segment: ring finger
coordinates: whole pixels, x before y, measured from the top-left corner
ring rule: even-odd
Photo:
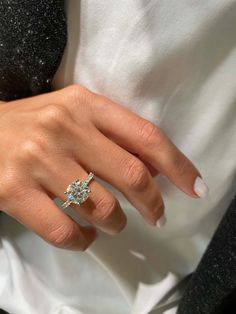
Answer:
[[[109,234],[115,234],[121,231],[125,227],[127,219],[117,199],[101,185],[94,179],[89,184],[89,188],[91,192],[88,199],[83,204],[79,205],[73,203],[69,204],[78,212],[80,216],[96,227]],[[67,197],[64,192],[69,184],[78,179],[84,181],[88,176],[88,172],[73,160],[65,157],[58,157],[56,161],[47,160],[47,165],[44,165],[45,172],[41,172],[39,180],[42,185],[50,192],[57,197],[59,197],[62,201],[66,201]],[[66,167],[62,167],[62,165],[66,165]]]

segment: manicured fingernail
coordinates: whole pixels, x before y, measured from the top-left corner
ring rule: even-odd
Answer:
[[[160,228],[162,227],[166,224],[166,220],[167,222],[166,216],[164,212],[163,215],[157,220],[156,225],[159,229]]]
[[[194,184],[194,190],[197,195],[202,198],[203,198],[208,194],[209,190],[208,186],[206,184],[202,179],[202,178],[198,176],[195,181]]]

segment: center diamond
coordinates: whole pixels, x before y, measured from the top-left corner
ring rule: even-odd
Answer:
[[[65,194],[68,194],[68,200],[72,202],[79,205],[85,201],[89,196],[90,190],[87,185],[79,180],[76,181],[69,185]]]

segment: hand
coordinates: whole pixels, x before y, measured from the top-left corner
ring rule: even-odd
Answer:
[[[1,174],[0,207],[4,212],[11,216],[36,233],[49,243],[57,247],[74,250],[84,250],[92,243],[96,236],[96,227],[111,235],[121,231],[126,226],[126,217],[117,199],[106,189],[95,180],[97,176],[109,183],[122,192],[129,202],[138,209],[140,213],[149,224],[154,225],[164,212],[164,203],[157,185],[151,174],[161,173],[167,176],[171,182],[188,195],[194,198],[198,197],[194,190],[194,183],[196,178],[201,176],[190,160],[185,157],[162,131],[152,123],[130,111],[125,107],[115,103],[103,96],[92,92],[77,83],[59,90],[23,99],[7,102],[0,105],[0,170]],[[67,197],[64,193],[69,183],[79,178],[83,181],[91,170],[95,175],[94,179],[89,183],[90,193],[88,198],[81,206],[73,204],[69,205],[77,210],[81,217],[88,221],[93,226],[89,227],[80,226],[72,219],[56,206],[52,199],[57,197],[66,202]]]

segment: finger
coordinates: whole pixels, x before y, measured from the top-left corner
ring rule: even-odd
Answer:
[[[158,170],[169,178],[169,180],[185,193],[192,197],[199,197],[199,196],[194,189],[196,177],[202,177],[199,171],[193,164],[171,141],[161,130],[158,126],[132,112],[123,106],[119,106],[105,97],[100,96],[93,111],[93,115],[92,119],[99,130],[115,142],[129,151],[137,154],[141,158],[146,161],[153,167]]]
[[[142,161],[149,171],[152,177],[156,177],[159,173],[159,171],[152,166],[149,164],[151,163],[149,163],[137,154],[135,153],[129,152],[138,158]]]
[[[139,210],[142,215],[151,225],[155,225],[158,219],[162,216],[164,209],[164,204],[159,190],[155,181],[146,167],[143,162],[110,140],[96,129],[94,130],[90,129],[89,139],[85,142],[88,144],[82,146],[82,144],[78,150],[76,145],[73,145],[75,158],[77,158],[77,162],[86,169],[89,169],[99,177],[108,182],[123,193],[128,200]]]
[[[11,208],[8,207],[6,213],[14,218],[37,234],[46,241],[52,245],[64,249],[84,251],[93,242],[96,237],[96,229],[89,226],[81,226],[78,224],[61,210],[56,205],[43,190],[34,188],[25,188],[21,193],[17,193],[17,197],[11,197]]]
[[[70,206],[74,208],[79,214],[83,218],[96,227],[111,235],[119,233],[126,225],[127,219],[117,199],[101,185],[96,180],[95,176],[91,182],[90,180],[89,187],[90,191],[88,199],[80,205],[71,203]],[[58,157],[53,160],[46,160],[47,164],[44,165],[45,173],[41,172],[41,178],[38,178],[41,184],[49,191],[62,200],[66,202],[67,197],[64,193],[66,190],[68,185],[72,183],[72,181],[79,179],[83,181],[88,177],[88,173],[81,166],[71,159]],[[67,166],[62,168],[62,165],[66,165]]]

